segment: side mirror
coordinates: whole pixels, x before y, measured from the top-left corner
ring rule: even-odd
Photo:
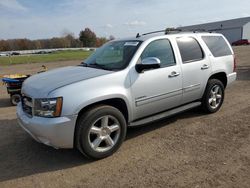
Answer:
[[[160,68],[160,59],[159,59],[155,57],[148,57],[144,59],[143,59],[140,64],[136,64],[135,68],[138,73],[140,73],[144,71],[145,70]]]

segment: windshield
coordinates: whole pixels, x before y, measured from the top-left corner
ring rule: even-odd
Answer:
[[[88,58],[83,62],[83,65],[91,67],[104,69],[109,70],[121,70],[127,67],[127,66],[141,43],[140,41],[114,41],[106,44],[99,48]]]

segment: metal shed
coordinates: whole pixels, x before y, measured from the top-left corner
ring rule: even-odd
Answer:
[[[238,40],[243,39],[249,39],[250,41],[250,17],[243,17],[245,18],[240,18],[222,21],[208,23],[181,27],[180,28],[184,30],[204,30],[214,32],[222,33],[228,40],[231,43]]]

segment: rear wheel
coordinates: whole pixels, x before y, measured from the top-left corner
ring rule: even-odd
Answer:
[[[82,115],[79,120],[77,124],[75,141],[79,150],[85,155],[91,158],[95,159],[99,159],[104,158],[113,154],[117,150],[118,150],[124,140],[126,135],[126,131],[127,127],[125,119],[122,113],[117,109],[111,106],[101,105],[103,106],[97,106],[92,108]]]
[[[202,106],[204,110],[208,113],[212,113],[217,112],[220,108],[223,102],[224,98],[224,87],[223,83],[219,80],[215,79],[210,79],[212,80],[208,80],[208,81],[205,92],[202,99]]]
[[[11,99],[10,100],[12,105],[16,106],[18,102],[19,103],[21,100],[21,95],[19,94],[13,94],[12,96],[11,94]]]

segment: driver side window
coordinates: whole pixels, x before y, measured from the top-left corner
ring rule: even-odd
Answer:
[[[176,64],[174,55],[172,47],[169,40],[167,39],[160,39],[152,42],[146,47],[141,55],[141,60],[142,60],[148,57],[155,57],[161,60],[161,68],[164,67],[172,66]]]

